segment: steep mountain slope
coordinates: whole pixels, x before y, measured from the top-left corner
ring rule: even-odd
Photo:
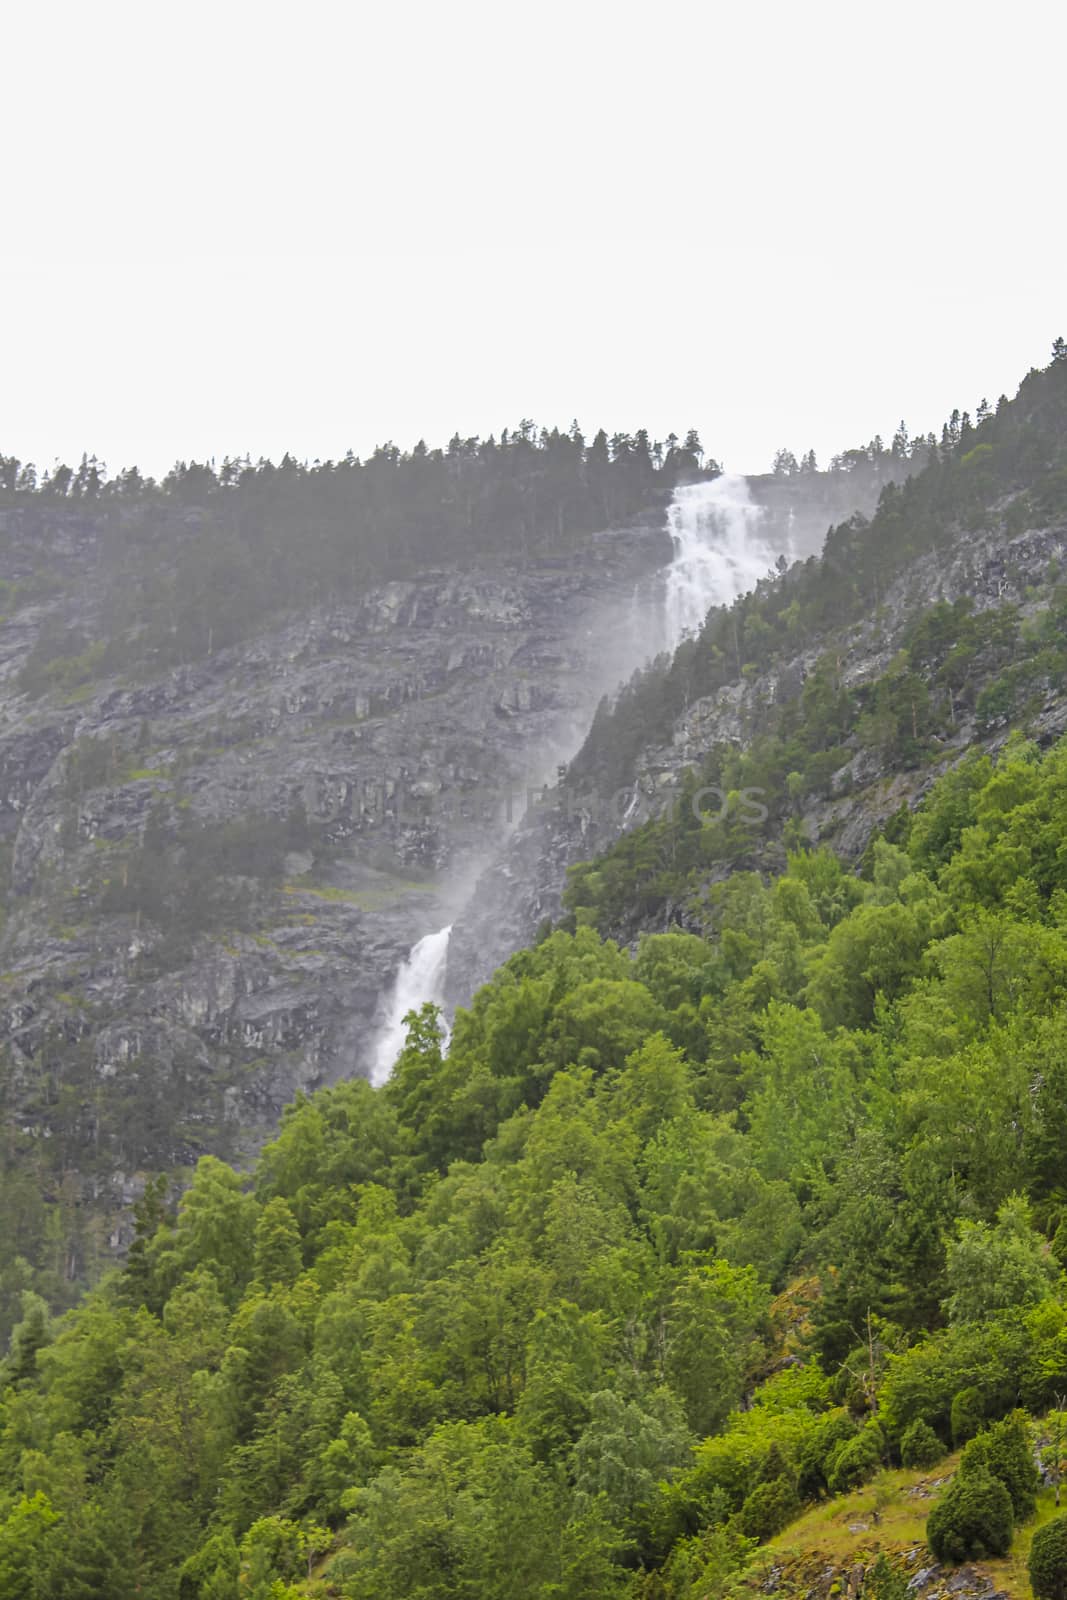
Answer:
[[[997,749],[1013,725],[1046,742],[1067,728],[1062,581],[1067,568],[1067,358],[1026,379],[1017,398],[950,440],[922,474],[885,491],[872,521],[857,516],[833,530],[824,552],[709,619],[700,636],[601,706],[589,737],[556,792],[507,844],[452,930],[448,990],[460,1004],[505,956],[562,914],[568,870],[610,848],[626,832],[634,836],[619,858],[627,885],[627,905],[576,885],[567,903],[594,908],[601,930],[629,938],[642,928],[700,925],[685,906],[702,873],[689,882],[677,869],[679,829],[654,821],[678,806],[685,773],[698,774],[705,808],[734,823],[733,836],[707,831],[703,877],[739,866],[781,866],[781,838],[827,841],[857,861],[874,834],[971,748]],[[631,866],[644,855],[637,896]],[[727,796],[752,791],[748,808]],[[610,879],[611,861],[594,875]]]
[[[697,461],[679,450],[656,473],[646,452],[546,438],[538,448],[517,434],[510,444],[320,468],[180,467],[160,489],[126,476],[102,488],[85,463],[78,499],[68,483],[19,489],[27,470],[1,458],[0,592],[8,611],[0,637],[0,1087],[10,1136],[0,1159],[0,1191],[14,1223],[2,1256],[60,1304],[130,1241],[130,1208],[153,1171],[180,1175],[203,1151],[244,1159],[261,1146],[295,1093],[369,1070],[394,973],[416,939],[449,921],[525,806],[527,787],[549,780],[586,734],[597,699],[657,647],[662,599],[655,582],[670,554],[661,509],[679,472],[696,473]],[[757,480],[772,548],[815,549],[835,515],[866,504],[909,464],[885,452],[846,471]]]
[[[5,1101],[36,1185],[53,1187],[32,1152],[47,1151],[56,1183],[68,1179],[65,1275],[82,1278],[103,1242],[79,1222],[81,1195],[98,1191],[107,1228],[119,1222],[108,1201],[134,1199],[144,1171],[182,1167],[205,1149],[228,1155],[257,1149],[295,1093],[366,1069],[383,998],[401,957],[426,926],[447,920],[447,896],[478,869],[490,841],[506,831],[506,794],[552,772],[554,751],[572,748],[601,684],[609,684],[618,612],[630,610],[635,585],[663,562],[665,541],[655,522],[586,540],[580,555],[482,575],[432,574],[370,590],[354,602],[307,611],[201,660],[133,681],[118,676],[38,699],[18,693],[18,676],[43,626],[39,607],[23,608],[8,644],[5,726],[0,743],[0,823],[10,848],[6,921],[0,939]],[[70,528],[60,514],[33,537],[72,542],[71,563],[91,565],[93,522]],[[15,1246],[31,1257],[31,1227]],[[9,516],[9,539],[20,537],[18,513]]]
[[[993,1573],[1026,1596],[1019,1572],[980,1563],[1018,1555],[1048,1508],[1037,1471],[1062,1472],[1067,1379],[1067,740],[1054,741],[1067,653],[1067,598],[1060,577],[1067,362],[1059,355],[974,444],[963,427],[933,468],[883,495],[875,520],[834,530],[824,558],[762,587],[603,710],[566,782],[633,776],[703,697],[692,737],[739,703],[752,722],[702,748],[679,805],[632,828],[572,875],[567,927],[516,953],[458,1014],[446,1048],[434,1006],[414,1016],[393,1078],[379,1091],[355,1077],[298,1100],[248,1176],[206,1156],[176,1205],[164,1181],[145,1190],[127,1263],[60,1321],[30,1292],[0,1371],[0,1600],[152,1595],[161,1600],[412,1600],[699,1600],[778,1592],[902,1600],[910,1575],[874,1552],[913,1553],[912,1593],[988,1595]],[[845,635],[911,565],[937,551],[942,582],[956,583],[962,533],[975,541],[969,593],[871,622],[889,636],[850,634],[874,664],[857,686],[846,676]],[[894,790],[857,871],[810,834],[840,804],[867,749]],[[832,1530],[853,1564],[788,1544],[813,1515],[825,1532],[860,1487],[870,1494],[870,1526]],[[747,704],[748,685],[793,663],[817,649],[798,690]],[[921,1511],[900,1507],[896,1466],[928,1472]],[[133,854],[117,893],[154,893],[156,879]],[[1022,540],[998,573],[983,536]],[[972,727],[1001,748],[960,750],[959,729]],[[154,820],[137,848],[168,860]],[[763,791],[762,811],[738,815],[745,792]],[[693,805],[702,788],[721,790],[726,806]],[[946,1572],[919,1566],[923,1536]],[[241,849],[278,846],[266,827]],[[643,934],[620,947],[597,928]]]

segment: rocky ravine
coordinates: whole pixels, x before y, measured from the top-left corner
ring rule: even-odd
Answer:
[[[53,524],[32,529],[36,558],[50,539],[52,566],[66,575],[59,593],[23,607],[5,624],[0,652],[0,837],[9,865],[0,953],[0,1086],[16,1127],[64,1144],[60,1168],[108,1211],[135,1198],[149,1169],[183,1167],[204,1150],[241,1158],[261,1144],[294,1094],[363,1070],[392,977],[414,939],[442,922],[506,830],[504,805],[492,796],[553,774],[555,761],[579,739],[597,698],[631,662],[634,593],[669,554],[658,520],[588,538],[576,556],[472,575],[433,574],[369,591],[356,603],[277,622],[245,644],[141,682],[111,681],[34,701],[18,691],[17,674],[41,629],[59,613],[92,637],[93,588],[69,580],[93,569],[94,523],[58,513]],[[148,917],[109,909],[108,893],[148,826],[173,839],[181,825],[217,829],[252,817],[299,818],[281,881],[240,883],[230,924],[179,942]],[[16,576],[25,564],[26,532],[6,513],[7,561]],[[126,1226],[113,1219],[110,1245],[122,1244]]]

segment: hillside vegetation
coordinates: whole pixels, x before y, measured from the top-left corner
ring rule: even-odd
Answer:
[[[302,1593],[348,1600],[699,1600],[756,1585],[833,1498],[864,1490],[874,1527],[900,1510],[897,1468],[938,1478],[900,1538],[929,1541],[941,1560],[1022,1558],[1038,1504],[1034,1440],[1060,1468],[1067,1351],[1067,741],[1044,747],[1024,735],[1034,702],[1062,680],[1067,603],[1056,572],[1018,606],[917,606],[902,653],[857,693],[818,648],[827,630],[871,610],[907,564],[976,534],[1046,526],[1067,509],[1067,352],[1059,341],[1052,365],[974,423],[956,418],[918,475],[884,491],[874,520],[833,530],[825,555],[760,588],[604,708],[571,775],[610,789],[695,697],[808,646],[815,660],[798,697],[772,709],[759,741],[705,751],[672,816],[651,821],[572,876],[567,921],[509,960],[457,1018],[447,1049],[433,1006],[413,1015],[393,1080],[381,1091],[355,1079],[296,1102],[250,1176],[206,1156],[180,1199],[160,1177],[144,1191],[129,1259],[63,1317],[52,1317],[17,1253],[19,1210],[35,1204],[15,1167],[0,1311],[17,1322],[0,1374],[0,1600],[291,1600]],[[798,826],[799,801],[826,786],[859,743],[878,749],[886,771],[918,767],[964,717],[997,737],[949,767],[920,805],[879,830],[856,873]],[[248,855],[254,880],[276,875],[298,817],[240,836],[196,835],[209,864]],[[160,873],[167,844],[145,828],[142,866],[123,877],[116,915],[154,914],[137,897],[181,899],[179,872]],[[770,799],[758,828],[689,803],[709,781],[730,794],[756,784]],[[864,1585],[875,1600],[901,1600],[902,1571],[884,1562]],[[678,906],[687,929],[607,939]]]
[[[1067,1210],[1067,747],[1041,753],[1016,740],[996,763],[978,757],[937,786],[903,843],[877,843],[868,882],[850,876],[827,850],[797,851],[774,883],[741,873],[710,893],[708,935],[651,935],[631,955],[583,927],[514,957],[459,1018],[444,1056],[432,1009],[413,1018],[396,1076],[383,1092],[351,1081],[295,1106],[249,1182],[208,1158],[172,1217],[159,1190],[146,1195],[130,1263],[57,1324],[30,1294],[2,1375],[0,1596],[267,1596],[304,1592],[369,1597],[714,1595],[809,1501],[853,1487],[919,1447],[941,1455],[1020,1405],[1043,1412],[1067,1384]]]
[[[433,905],[479,868],[506,825],[487,793],[518,787],[591,717],[596,690],[641,642],[616,643],[616,622],[668,555],[662,509],[679,479],[718,472],[694,433],[657,444],[644,434],[583,437],[523,425],[492,440],[453,439],[444,450],[382,448],[364,462],[178,464],[160,484],[91,460],[44,475],[0,456],[0,949],[0,1210],[11,1222],[0,1242],[0,1349],[6,1345],[22,1288],[37,1290],[55,1311],[73,1304],[130,1243],[132,1202],[156,1173],[183,1184],[202,1153],[247,1163],[294,1094],[367,1069],[382,1002],[407,949],[451,912]],[[810,458],[767,478],[782,526],[795,503],[818,530],[889,478],[918,469],[935,444],[901,435],[887,448],[876,440],[817,473]],[[528,942],[524,931],[505,941],[503,955]],[[467,1000],[493,960],[462,989]]]

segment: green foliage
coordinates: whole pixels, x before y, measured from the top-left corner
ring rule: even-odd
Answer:
[[[44,1595],[37,1582],[39,1566],[49,1531],[59,1518],[45,1494],[38,1491],[30,1497],[23,1496],[14,1506],[0,1528],[0,1600],[24,1600],[28,1596]]]
[[[950,1414],[950,1425],[953,1442],[958,1446],[974,1438],[985,1424],[987,1416],[986,1402],[980,1390],[973,1386],[967,1386],[953,1395]]]
[[[1034,1515],[1039,1480],[1027,1420],[1023,1412],[1017,1411],[972,1438],[963,1451],[959,1471],[963,1476],[980,1469],[987,1471],[1004,1484],[1010,1494],[1015,1520],[1021,1522]]]
[[[799,1508],[799,1502],[795,1486],[790,1477],[784,1474],[757,1484],[743,1502],[737,1519],[742,1535],[762,1542],[774,1536],[795,1516]]]
[[[1035,1600],[1067,1600],[1067,1516],[1059,1516],[1035,1532],[1031,1545],[1028,1566],[1028,1573]]]
[[[953,1323],[984,1321],[996,1312],[1026,1308],[1051,1294],[1058,1270],[1050,1258],[1046,1241],[1030,1227],[1030,1213],[1026,1200],[1013,1195],[1000,1206],[994,1226],[962,1219],[958,1224],[957,1239],[947,1248],[946,1277],[951,1292],[944,1305]]]
[[[769,1298],[751,1268],[735,1268],[722,1261],[710,1266],[686,1270],[679,1278],[667,1310],[667,1370],[684,1403],[691,1427],[699,1434],[713,1433],[741,1398],[746,1374],[750,1371],[758,1351],[756,1339],[769,1307]]]
[[[834,1494],[846,1492],[869,1480],[879,1468],[885,1448],[885,1439],[882,1427],[872,1418],[865,1425],[861,1431],[835,1450],[828,1465],[827,1481],[830,1492]]]
[[[870,1596],[872,1600],[907,1600],[909,1593],[909,1579],[905,1572],[893,1566],[885,1553],[881,1551],[865,1579],[863,1593]]]
[[[300,1233],[291,1209],[283,1197],[276,1196],[265,1205],[256,1222],[254,1257],[255,1278],[269,1288],[274,1285],[292,1286],[301,1269]]]
[[[927,1520],[927,1541],[938,1560],[955,1564],[971,1559],[1006,1555],[1010,1547],[1014,1528],[1011,1497],[1002,1482],[982,1467],[976,1467],[972,1472],[956,1476],[934,1506]]]
[[[957,1407],[957,1422],[967,1428],[1010,1410],[1016,1401],[1032,1349],[1032,1330],[1026,1323],[1012,1319],[998,1319],[985,1324],[969,1324],[939,1332],[902,1351],[890,1353],[880,1391],[880,1411],[889,1433],[898,1437],[915,1418],[923,1418],[939,1435],[963,1442],[951,1429],[953,1402],[962,1391],[973,1390]]]
[[[17,1385],[31,1380],[35,1376],[37,1354],[49,1341],[51,1320],[47,1304],[39,1294],[26,1290],[21,1295],[22,1318],[14,1327],[11,1334],[9,1354],[0,1371],[0,1383]]]
[[[576,1494],[591,1506],[599,1503],[615,1522],[625,1525],[638,1506],[648,1499],[665,1473],[684,1465],[693,1441],[675,1396],[667,1389],[640,1400],[625,1400],[615,1391],[601,1391],[588,1398],[589,1419],[574,1447],[573,1468]]]
[[[910,1469],[925,1469],[933,1466],[946,1455],[946,1447],[926,1422],[919,1417],[905,1429],[900,1442],[900,1453],[903,1466]]]
[[[970,1440],[955,1483],[930,1520],[945,1552],[993,1550],[1032,1504],[1035,1479],[1019,1405],[1048,1406],[1067,1381],[1067,1305],[1046,1239],[1063,1220],[1067,1029],[1060,945],[1067,874],[1062,848],[1067,752],[1009,747],[998,762],[955,775],[897,840],[879,839],[860,880],[824,850],[793,853],[775,882],[739,871],[700,902],[705,933],[646,936],[634,954],[587,928],[554,932],[510,960],[458,1018],[446,1047],[433,1006],[413,1014],[395,1077],[384,1091],[348,1081],[295,1104],[249,1176],[205,1157],[175,1209],[162,1182],[145,1189],[128,1264],[65,1318],[49,1317],[29,1263],[11,1277],[12,1338],[0,1375],[0,1512],[17,1516],[43,1595],[113,1593],[117,1572],[163,1600],[289,1594],[321,1556],[345,1596],[695,1596],[728,1583],[805,1502],[865,1484],[894,1453],[920,1467],[942,1457],[941,1439]],[[14,1246],[31,1241],[21,1200],[10,1212]]]
[[[226,1529],[211,1536],[198,1551],[184,1562],[179,1573],[178,1588],[179,1600],[232,1600],[236,1594],[241,1562],[237,1544],[231,1531]]]
[[[838,1408],[820,1418],[816,1426],[810,1429],[799,1447],[797,1461],[799,1470],[798,1491],[806,1499],[818,1499],[829,1490],[829,1475],[849,1443],[855,1439],[859,1431],[855,1422],[844,1408]]]
[[[733,1583],[747,1568],[755,1552],[755,1542],[744,1537],[732,1522],[726,1525],[716,1524],[693,1535],[678,1540],[661,1572],[650,1573],[644,1584],[636,1589],[637,1600],[698,1600],[725,1595],[732,1587]]]

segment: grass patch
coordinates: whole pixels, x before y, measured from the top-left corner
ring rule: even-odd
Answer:
[[[68,991],[57,991],[53,997],[58,1003],[67,1007],[88,1010],[88,1003],[84,995]]]
[[[925,1541],[925,1522],[937,1491],[927,1496],[920,1491],[952,1472],[958,1458],[950,1457],[930,1472],[895,1470],[880,1472],[870,1483],[845,1496],[834,1498],[810,1508],[765,1547],[782,1558],[816,1555],[842,1567],[878,1552],[908,1548]]]
[[[60,703],[65,707],[70,707],[82,704],[92,699],[97,691],[97,684],[90,681],[77,686],[61,696]]]
[[[348,904],[367,913],[387,909],[399,899],[407,895],[426,892],[428,884],[410,880],[397,880],[393,883],[358,890],[299,882],[283,884],[283,893],[290,895],[309,895],[326,902]]]
[[[283,886],[283,892],[291,895],[308,894],[320,899],[333,902],[358,903],[360,896],[358,892],[330,886],[315,886],[298,883],[288,883]]]

